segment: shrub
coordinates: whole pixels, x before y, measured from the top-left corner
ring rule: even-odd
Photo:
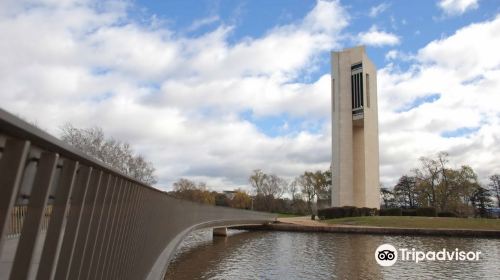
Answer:
[[[380,208],[379,215],[382,216],[402,216],[402,209],[400,208],[382,208],[381,210]]]
[[[438,216],[437,215],[436,209],[433,207],[420,207],[416,209],[416,216],[434,217]]]
[[[417,216],[416,209],[402,209],[402,216]]]
[[[344,217],[351,217],[360,216],[357,214],[359,214],[356,207],[352,206],[344,206],[342,207],[343,209]]]
[[[362,207],[364,208],[359,208],[352,206],[345,206],[341,207],[332,207],[318,210],[318,217],[321,219],[330,219],[347,217],[370,216],[374,216],[377,212],[377,208],[370,208]]]
[[[377,209],[375,208],[361,207],[363,208],[358,208],[361,217],[362,216],[373,216],[377,215]]]
[[[443,212],[438,212],[437,215],[439,217],[457,217],[459,216],[455,213],[450,211],[441,211]]]

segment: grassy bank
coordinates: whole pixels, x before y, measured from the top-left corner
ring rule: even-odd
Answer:
[[[409,228],[434,228],[457,229],[470,229],[493,230],[500,230],[500,219],[458,218],[432,217],[393,216],[367,216],[365,217],[351,217],[327,220],[321,221],[330,224],[366,226],[388,227]]]

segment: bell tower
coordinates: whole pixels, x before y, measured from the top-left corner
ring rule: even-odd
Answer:
[[[349,206],[379,208],[379,157],[378,134],[377,85],[376,68],[367,56],[363,45],[331,53],[331,68],[332,138],[332,206]]]

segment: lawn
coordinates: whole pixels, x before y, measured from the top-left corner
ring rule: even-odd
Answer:
[[[336,224],[349,225],[366,226],[389,227],[414,228],[438,228],[461,229],[475,229],[500,230],[500,219],[461,218],[429,217],[397,216],[368,216],[364,217],[351,217],[327,220],[321,221],[330,224]]]

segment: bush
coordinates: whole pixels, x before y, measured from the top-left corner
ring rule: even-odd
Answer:
[[[433,207],[420,207],[416,209],[416,216],[432,217],[436,217],[437,216],[437,212],[435,208]]]
[[[382,216],[402,216],[402,209],[400,208],[382,208],[381,210],[380,208],[379,215]]]
[[[330,219],[347,217],[370,216],[375,216],[377,212],[377,208],[368,208],[366,207],[360,208],[352,206],[345,206],[341,207],[334,207],[322,209],[318,209],[318,217],[321,219]]]
[[[375,208],[361,207],[363,208],[358,208],[359,212],[360,212],[360,216],[375,216],[379,213],[377,213],[377,209]]]
[[[457,217],[459,216],[455,213],[450,211],[445,211],[441,212],[438,212],[437,215],[439,217]]]
[[[416,214],[417,210],[415,209],[402,209],[402,216],[417,216],[417,212]]]

